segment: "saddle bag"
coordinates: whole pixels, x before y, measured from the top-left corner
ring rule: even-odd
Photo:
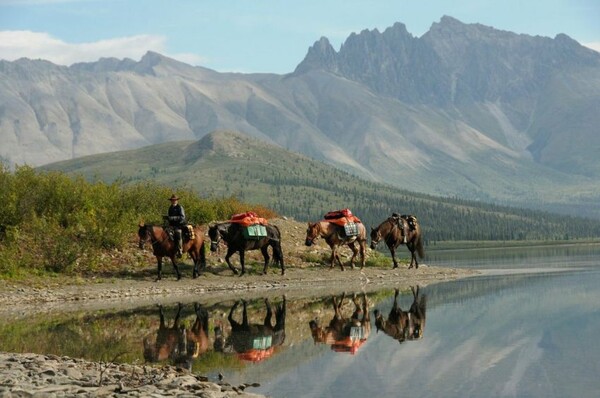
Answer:
[[[254,224],[256,225],[252,225],[245,227],[244,226],[243,232],[244,238],[250,240],[256,240],[261,239],[267,236],[267,231],[265,226],[260,224]]]
[[[356,223],[352,222],[346,222],[348,223],[344,224],[344,230],[345,234],[347,237],[356,236],[358,235],[358,227]]]
[[[193,226],[190,224],[189,223],[186,227],[187,231],[187,234],[188,240],[194,240],[195,238],[195,234]]]

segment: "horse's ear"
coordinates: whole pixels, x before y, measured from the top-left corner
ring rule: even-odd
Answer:
[[[371,226],[370,225],[370,230],[372,231],[375,229]]]

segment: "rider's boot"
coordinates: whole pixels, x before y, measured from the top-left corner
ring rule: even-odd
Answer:
[[[177,242],[177,257],[180,258],[181,258],[183,254],[182,251],[182,238],[180,237]]]

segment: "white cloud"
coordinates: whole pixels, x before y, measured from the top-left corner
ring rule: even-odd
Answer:
[[[68,43],[53,37],[49,34],[29,31],[0,31],[0,59],[12,61],[20,58],[43,59],[61,65],[69,65],[79,62],[93,62],[103,57],[128,58],[138,60],[148,51],[154,51],[193,65],[199,65],[203,60],[198,55],[186,53],[170,55],[166,53],[166,38],[158,35],[138,35],[97,41],[85,43]]]
[[[600,52],[600,42],[592,42],[588,43],[582,43],[582,45],[598,52]]]

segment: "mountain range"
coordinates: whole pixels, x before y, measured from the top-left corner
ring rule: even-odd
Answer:
[[[172,141],[197,140],[216,130],[237,131],[324,162],[363,178],[392,185],[410,191],[550,210],[600,219],[600,55],[561,33],[554,38],[516,34],[477,24],[467,24],[445,16],[421,37],[413,37],[400,22],[383,31],[367,30],[349,36],[337,52],[325,37],[318,40],[293,72],[284,75],[224,73],[185,64],[150,51],[138,62],[128,59],[102,59],[97,62],[60,66],[41,60],[0,61],[0,157],[10,165],[26,163],[35,166],[94,154],[131,149]]]

